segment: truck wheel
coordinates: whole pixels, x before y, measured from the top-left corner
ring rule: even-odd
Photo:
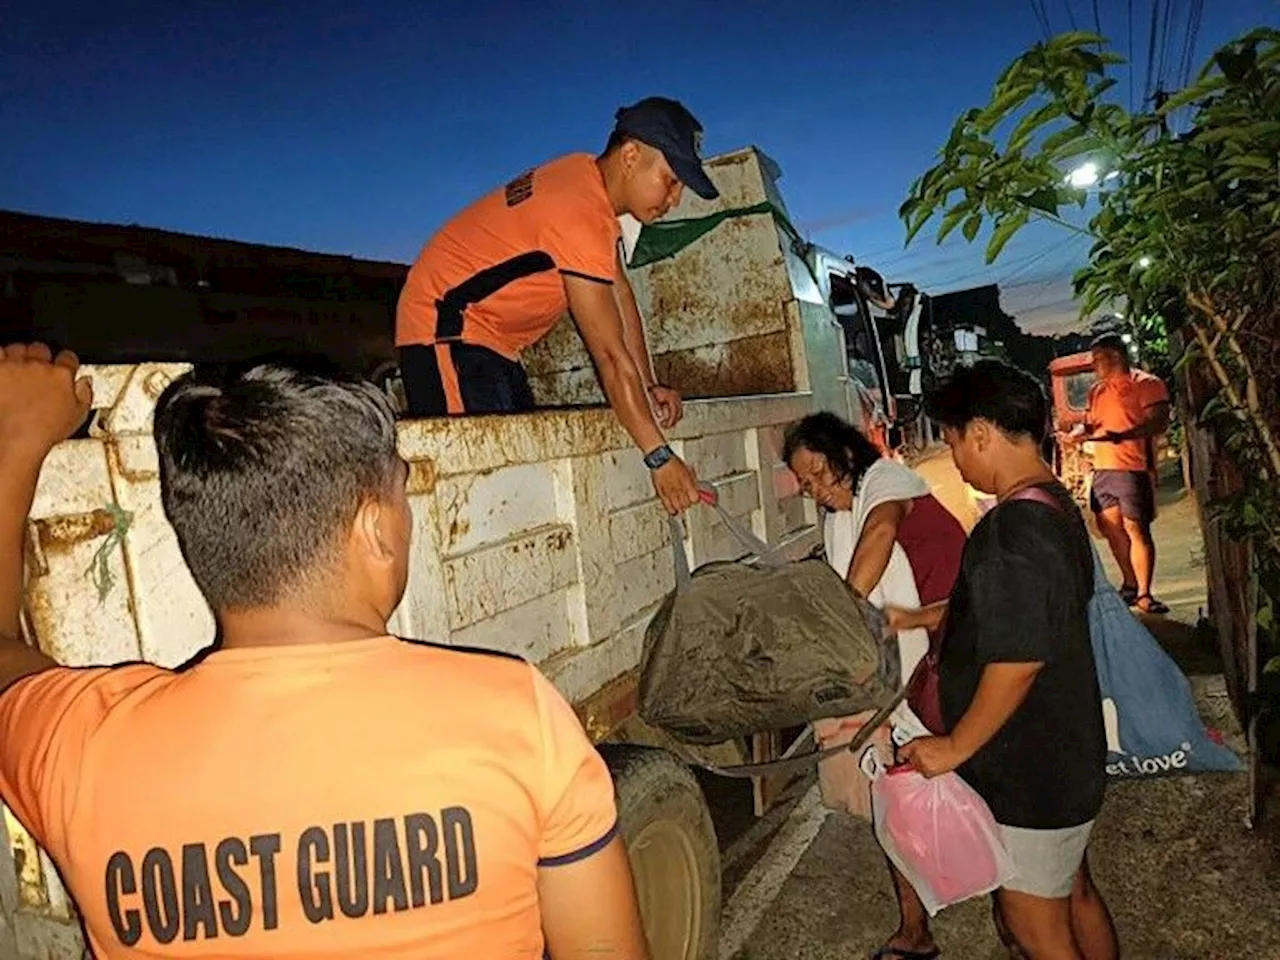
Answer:
[[[654,960],[709,960],[716,955],[721,883],[719,851],[711,815],[695,777],[685,764],[665,750],[617,744],[600,747],[612,774],[618,803],[620,830],[629,853],[643,923]]]

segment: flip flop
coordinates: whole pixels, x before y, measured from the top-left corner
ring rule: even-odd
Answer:
[[[1167,605],[1155,599],[1151,594],[1147,593],[1136,597],[1133,605],[1139,612],[1158,616],[1167,614],[1171,611]],[[1149,601],[1149,605],[1144,607],[1143,600]]]
[[[938,946],[926,951],[917,951],[885,945],[880,948],[871,956],[871,960],[936,960],[942,955]]]

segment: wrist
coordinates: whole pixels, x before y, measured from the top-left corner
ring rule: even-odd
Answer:
[[[652,472],[660,469],[676,459],[674,452],[668,444],[664,443],[644,453],[644,464]]]
[[[965,742],[963,728],[963,721],[950,733],[945,736],[949,750],[958,766],[968,761],[977,750]]]

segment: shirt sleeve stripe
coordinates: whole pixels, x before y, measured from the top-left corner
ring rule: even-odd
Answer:
[[[542,858],[538,861],[538,867],[554,867],[568,865],[586,859],[599,852],[611,842],[618,835],[618,824],[616,823],[601,837],[595,841],[575,851],[558,856]]]
[[[572,270],[562,269],[559,272],[563,275],[577,278],[606,285],[613,285],[613,278],[604,278]]]

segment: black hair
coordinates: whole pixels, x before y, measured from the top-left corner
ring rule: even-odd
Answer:
[[[1129,362],[1129,350],[1128,345],[1119,334],[1112,332],[1102,334],[1093,339],[1090,345],[1090,350],[1099,350],[1116,353],[1125,362]]]
[[[783,460],[788,464],[801,448],[824,457],[838,480],[850,480],[855,485],[862,476],[881,456],[880,450],[858,429],[833,413],[823,411],[811,414],[792,424],[784,433]]]
[[[187,373],[166,387],[156,405],[154,423],[163,507],[195,582],[214,611],[270,606],[324,571],[363,502],[390,492],[397,475],[396,430],[391,404],[371,383],[275,364],[242,369],[224,367]]]
[[[1047,434],[1049,411],[1044,389],[1033,376],[998,360],[981,360],[968,367],[960,367],[925,399],[928,417],[944,426],[963,431],[973,420],[984,419],[1010,436],[1026,436],[1040,444]]]
[[[620,148],[627,143],[635,140],[636,138],[616,127],[615,127],[610,134],[603,151],[600,156],[602,157],[607,156]]]

